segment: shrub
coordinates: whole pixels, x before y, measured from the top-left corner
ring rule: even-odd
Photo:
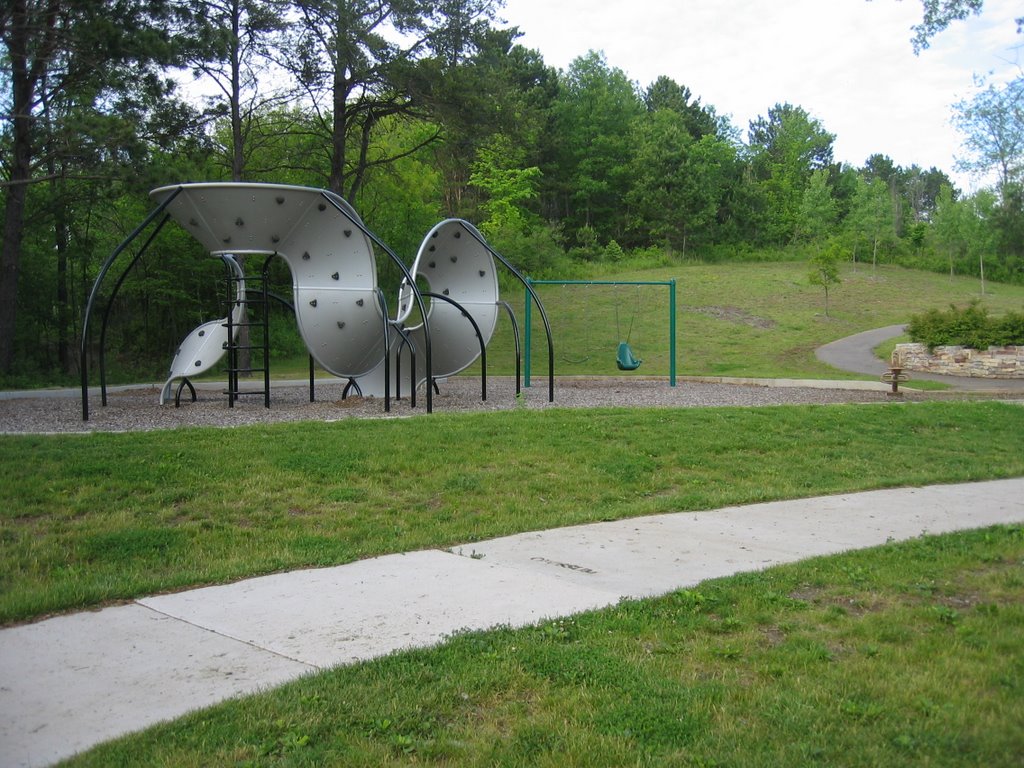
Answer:
[[[989,346],[1024,345],[1024,313],[1012,312],[999,319],[990,317],[987,310],[975,300],[962,309],[952,305],[948,311],[931,310],[911,318],[907,331],[912,341],[926,344],[931,351],[937,346],[961,346],[986,350]]]

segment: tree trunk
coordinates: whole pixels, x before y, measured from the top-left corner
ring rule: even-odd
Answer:
[[[0,253],[0,373],[10,373],[13,364],[18,281],[27,189],[31,174],[31,113],[34,85],[28,59],[29,25],[24,1],[17,3],[8,44],[11,65],[12,125],[11,161],[5,212],[2,249]]]
[[[13,0],[4,28],[3,39],[10,65],[11,109],[11,152],[2,246],[0,250],[0,373],[9,373],[13,367],[17,293],[27,191],[31,178],[32,142],[32,113],[35,88],[50,61],[54,47],[58,1],[54,0],[41,7],[29,8],[25,0]]]
[[[230,54],[230,93],[229,97],[232,140],[232,180],[236,182],[244,181],[245,167],[241,105],[241,63],[240,52],[241,18],[242,12],[239,0],[234,0],[231,7],[232,27],[232,44]],[[238,348],[237,365],[247,375],[251,375],[252,361],[251,338],[247,303],[241,326],[237,329],[237,340]],[[236,256],[244,277],[246,260],[244,256]],[[228,313],[233,312],[233,304],[228,304]]]

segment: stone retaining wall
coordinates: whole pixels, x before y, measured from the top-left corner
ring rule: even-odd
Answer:
[[[931,354],[923,343],[904,343],[896,345],[893,355],[894,361],[898,360],[905,370],[950,375],[986,378],[1024,378],[1024,346],[991,347],[984,351],[957,346],[936,346]]]

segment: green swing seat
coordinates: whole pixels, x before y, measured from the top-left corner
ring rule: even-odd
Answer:
[[[641,359],[636,358],[628,342],[624,341],[619,344],[616,358],[617,366],[619,370],[629,371],[638,369],[642,363]]]

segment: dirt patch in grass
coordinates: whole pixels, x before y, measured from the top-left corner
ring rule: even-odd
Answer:
[[[703,306],[692,308],[695,312],[728,322],[747,325],[751,327],[762,329],[771,329],[776,327],[776,322],[770,319],[754,315],[740,308],[732,306]]]

